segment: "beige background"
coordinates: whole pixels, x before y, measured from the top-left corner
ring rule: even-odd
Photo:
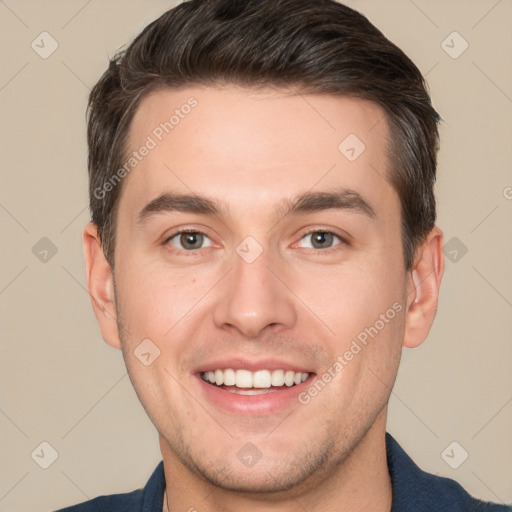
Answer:
[[[68,1],[0,0],[1,71],[0,76],[1,153],[0,226],[2,235],[0,275],[1,338],[0,425],[0,512],[51,510],[101,494],[128,491],[143,485],[160,459],[156,432],[131,388],[120,353],[102,342],[84,285],[81,231],[88,218],[84,111],[89,90],[107,66],[107,57],[175,2],[110,0]],[[457,262],[447,261],[437,321],[426,343],[416,350],[406,351],[391,401],[388,429],[422,468],[457,480],[474,495],[495,501],[512,502],[512,223],[512,58],[512,0],[395,0],[353,0],[347,3],[365,13],[383,32],[407,52],[427,76],[435,106],[444,118],[438,182],[439,222],[448,241],[455,236],[468,250]],[[48,59],[42,59],[30,46],[42,31],[48,31],[60,46]],[[458,469],[452,469],[440,455],[451,442],[457,441],[470,455]],[[58,459],[46,470],[38,466],[30,454],[45,440],[58,452]],[[470,44],[456,60],[446,53],[440,43],[455,30]],[[58,252],[44,263],[31,250],[42,237],[50,238]],[[448,40],[454,51],[461,49],[461,39]]]

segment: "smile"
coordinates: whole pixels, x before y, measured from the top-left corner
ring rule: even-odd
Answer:
[[[233,393],[249,395],[254,395],[278,391],[284,387],[291,387],[299,384],[307,380],[310,374],[303,372],[297,372],[289,370],[278,369],[272,371],[265,369],[252,372],[244,369],[239,369],[235,370],[231,369],[217,369],[214,371],[202,372],[201,377],[204,381]]]

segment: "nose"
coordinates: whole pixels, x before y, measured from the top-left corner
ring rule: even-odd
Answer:
[[[218,294],[213,313],[213,319],[216,326],[223,329],[235,329],[248,338],[254,338],[260,336],[266,328],[290,328],[295,324],[297,317],[293,293],[286,283],[286,277],[282,267],[271,261],[267,249],[254,261],[250,263],[246,261],[235,252],[233,259],[233,267],[222,282],[222,286],[217,290]]]

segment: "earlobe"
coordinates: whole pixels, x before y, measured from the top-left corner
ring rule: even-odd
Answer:
[[[96,225],[92,223],[88,223],[84,229],[83,238],[83,246],[86,271],[86,281],[93,309],[98,322],[103,339],[110,345],[115,348],[121,348],[121,344],[118,330],[113,277],[111,268],[105,257],[101,246],[101,242]]]
[[[443,236],[442,232],[438,227],[434,227],[420,247],[416,251],[415,259],[410,276],[410,289],[408,295],[405,332],[403,346],[410,348],[414,348],[418,346],[426,339],[434,320],[436,314],[441,281],[444,271]]]

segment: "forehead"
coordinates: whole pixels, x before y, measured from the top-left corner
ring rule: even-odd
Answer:
[[[242,210],[259,198],[263,207],[309,190],[322,191],[341,186],[364,193],[375,203],[397,202],[393,191],[386,178],[388,170],[388,127],[383,110],[373,102],[347,97],[313,94],[303,95],[288,91],[269,89],[257,90],[232,86],[157,90],[143,99],[134,117],[129,135],[127,160],[131,160],[120,201],[135,210],[166,191],[205,194]]]

